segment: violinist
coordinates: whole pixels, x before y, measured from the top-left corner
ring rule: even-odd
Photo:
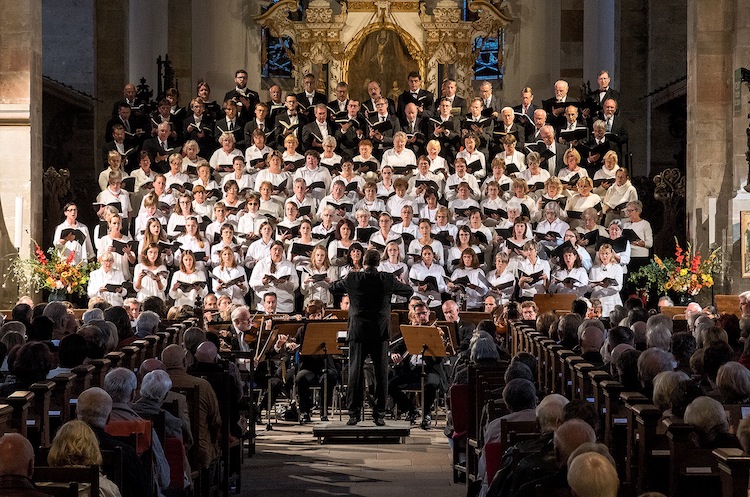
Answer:
[[[390,352],[391,361],[394,365],[393,371],[394,375],[388,385],[388,392],[401,412],[406,412],[406,420],[412,423],[416,422],[420,415],[418,408],[404,391],[408,389],[421,388],[421,357],[408,354],[403,339]],[[424,421],[420,427],[427,429],[431,420],[430,413],[439,387],[445,389],[447,385],[447,377],[440,359],[425,357],[425,369],[424,402],[423,407],[426,411]],[[424,302],[417,302],[412,306],[413,310],[409,312],[409,320],[411,325],[418,326],[425,326],[429,325],[430,310]]]
[[[295,379],[299,399],[300,423],[306,423],[311,421],[310,413],[313,406],[311,386],[323,386],[323,374],[324,370],[327,377],[327,406],[331,405],[334,388],[338,381],[340,373],[336,363],[331,355],[325,356],[320,355],[310,356],[300,355],[298,360],[297,373]],[[305,318],[311,320],[319,320],[324,319],[325,307],[323,302],[312,300],[305,309]],[[305,329],[304,325],[299,328],[294,340],[295,347],[299,348],[304,341]]]

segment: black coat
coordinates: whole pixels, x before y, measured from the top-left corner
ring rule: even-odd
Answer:
[[[336,294],[348,293],[350,299],[348,337],[350,341],[381,341],[388,340],[391,314],[391,295],[398,295],[409,298],[413,292],[412,287],[396,280],[391,274],[380,272],[373,268],[368,267],[363,272],[351,272],[342,280],[335,281],[330,290]]]

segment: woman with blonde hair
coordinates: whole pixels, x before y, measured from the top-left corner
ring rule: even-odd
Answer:
[[[310,255],[309,261],[305,266],[301,268],[301,292],[304,297],[304,305],[307,306],[314,300],[318,300],[327,306],[331,306],[333,302],[333,298],[329,288],[332,283],[336,278],[336,269],[332,267],[328,258],[326,246],[320,245],[316,245],[313,249]]]
[[[229,295],[233,303],[244,305],[245,301],[244,296],[248,289],[246,274],[243,267],[238,267],[237,260],[233,248],[229,246],[225,246],[219,253],[219,265],[214,268],[212,273],[214,280],[213,286],[217,297],[224,295]]]
[[[135,266],[133,286],[137,293],[137,301],[142,302],[147,298],[153,296],[159,297],[161,300],[165,300],[165,289],[167,284],[168,272],[166,266],[163,264],[161,255],[157,244],[153,243],[146,246],[140,255],[140,262]]]
[[[85,422],[78,420],[71,420],[60,427],[53,440],[48,454],[47,463],[52,467],[79,466],[88,466],[97,465],[101,467],[103,462],[98,440],[94,432]],[[120,497],[121,493],[116,485],[100,472],[99,479],[99,497]]]

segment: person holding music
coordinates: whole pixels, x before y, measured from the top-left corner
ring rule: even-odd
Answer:
[[[365,271],[348,273],[347,277],[334,282],[330,290],[335,294],[347,294],[350,300],[348,329],[349,359],[349,379],[347,400],[349,412],[348,425],[355,425],[361,420],[364,390],[363,366],[367,355],[371,357],[374,369],[375,383],[375,404],[373,410],[373,421],[378,426],[383,426],[388,374],[388,344],[391,309],[391,296],[395,294],[409,298],[413,292],[411,287],[396,280],[392,274],[378,272],[377,268],[380,262],[380,253],[375,250],[366,250],[364,258]],[[422,251],[431,250],[426,246]]]

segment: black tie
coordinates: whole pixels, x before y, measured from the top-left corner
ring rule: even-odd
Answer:
[[[233,124],[230,120],[230,122],[228,122],[228,131],[233,131]]]

